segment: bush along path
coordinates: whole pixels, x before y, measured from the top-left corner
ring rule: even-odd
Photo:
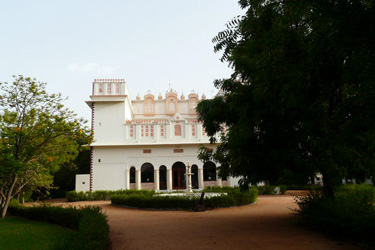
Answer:
[[[299,208],[295,210],[295,213],[303,224],[317,230],[338,238],[354,241],[374,249],[375,247],[375,187],[366,184],[360,185],[346,185],[339,188],[336,192],[334,198],[325,196],[320,192],[310,193],[309,195],[299,197],[297,201]]]

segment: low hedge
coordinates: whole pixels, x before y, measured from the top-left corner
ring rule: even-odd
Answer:
[[[112,195],[111,198],[112,204],[132,207],[141,208],[159,209],[178,210],[182,209],[185,210],[193,210],[196,204],[201,198],[194,196],[161,196],[153,195],[155,196],[141,195]],[[226,189],[226,194],[214,197],[205,197],[204,201],[206,209],[211,209],[235,206],[245,205],[253,203],[256,201],[258,192],[256,188],[252,188],[247,192],[240,192],[238,188],[236,189],[232,188],[230,189]]]
[[[78,209],[74,207],[70,207],[64,208],[60,206],[52,206],[46,203],[40,206],[27,207],[19,205],[15,202],[12,202],[9,207],[9,211],[12,215],[21,216],[29,219],[50,222],[76,230],[77,230],[72,239],[64,243],[59,242],[53,249],[77,249],[94,250],[107,249],[109,242],[109,226],[107,221],[107,217],[101,210],[101,208],[93,206],[88,206]]]
[[[305,185],[291,184],[293,185],[288,185],[287,188],[289,190],[323,190],[323,186],[315,185]]]
[[[271,195],[276,194],[275,188],[276,189],[278,187],[280,188],[280,193],[283,194],[287,191],[287,186],[283,185],[277,186],[267,185],[263,186],[257,186],[259,193],[259,194],[266,195]]]
[[[258,189],[258,194],[265,195],[263,194],[272,195],[270,194],[275,194],[275,190],[278,186],[280,189],[280,193],[283,194],[287,191],[287,187],[286,185],[274,186],[270,185],[267,185],[263,186],[250,186],[250,190],[252,188],[254,188]],[[240,191],[240,188],[238,187],[232,187],[228,186],[224,187],[211,186],[207,187],[202,191],[207,192],[226,192],[228,193]]]
[[[199,200],[199,198],[184,196],[158,196],[136,195],[112,195],[111,200],[112,204],[140,208],[164,209],[177,210],[177,209],[190,210],[194,209],[195,202]]]
[[[135,194],[146,195],[152,196],[155,192],[156,191],[142,190],[121,190],[115,191],[99,190],[97,191],[89,191],[85,192],[81,191],[81,192],[72,191],[66,192],[66,198],[67,198],[69,202],[82,201],[104,200],[110,200],[112,195],[131,195]]]

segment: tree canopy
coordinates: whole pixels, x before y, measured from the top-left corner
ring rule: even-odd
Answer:
[[[61,164],[68,162],[75,158],[79,151],[80,145],[86,144],[91,141],[91,132],[84,125],[84,120],[77,118],[73,112],[63,106],[61,94],[48,94],[45,89],[46,85],[33,79],[15,75],[13,83],[0,83],[0,127],[1,131],[0,142],[0,186],[2,217],[5,216],[10,199],[23,190],[27,189],[46,188],[51,188],[53,178],[51,174],[59,168]]]
[[[285,171],[291,171],[298,174],[303,178],[317,172],[322,172],[325,190],[328,194],[333,195],[334,186],[343,178],[363,178],[375,175],[375,121],[375,2],[367,0],[240,0],[239,4],[246,10],[246,14],[235,18],[227,24],[227,29],[221,32],[213,39],[215,51],[224,53],[221,60],[233,68],[234,73],[227,79],[215,80],[215,86],[221,89],[221,94],[212,100],[206,100],[199,103],[197,110],[208,135],[213,138],[220,130],[220,126],[224,124],[228,127],[227,132],[221,136],[221,142],[214,151],[201,149],[200,157],[205,160],[212,159],[220,163],[222,175],[243,176],[243,184],[255,183],[265,180],[277,182]]]

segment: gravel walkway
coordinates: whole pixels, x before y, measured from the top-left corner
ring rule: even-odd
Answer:
[[[81,205],[88,204],[101,206],[108,215],[110,228],[111,249],[115,250],[122,249],[211,249],[317,249],[360,249],[359,247],[327,238],[323,235],[298,226],[291,212],[296,206],[293,199],[290,195],[280,195],[278,196],[259,196],[257,203],[252,205],[201,212],[175,211],[154,211],[131,209],[113,206],[108,202],[103,201],[85,202],[78,202],[73,204]]]

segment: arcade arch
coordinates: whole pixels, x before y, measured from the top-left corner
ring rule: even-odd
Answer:
[[[160,165],[159,172],[159,189],[162,190],[167,190],[167,170],[166,166],[162,165],[161,167]]]
[[[216,164],[211,161],[207,161],[203,166],[203,173],[204,181],[216,181]]]
[[[173,189],[185,189],[186,187],[186,178],[185,180],[186,167],[184,163],[180,162],[175,162],[172,166],[172,177]]]
[[[133,165],[130,169],[130,183],[136,183],[136,171],[134,166]]]
[[[141,182],[143,183],[154,182],[154,168],[152,164],[150,163],[144,163],[141,167]]]

